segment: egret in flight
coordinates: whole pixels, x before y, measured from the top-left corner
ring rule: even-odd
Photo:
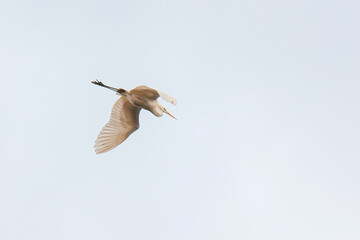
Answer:
[[[177,119],[167,111],[157,100],[159,96],[165,100],[175,105],[177,104],[177,100],[166,94],[146,86],[139,86],[129,91],[127,91],[121,88],[115,88],[105,85],[100,81],[96,80],[91,83],[113,90],[121,96],[115,103],[113,106],[110,119],[101,130],[95,142],[94,148],[97,154],[106,152],[114,148],[121,143],[131,134],[139,128],[139,111],[143,108],[153,113],[156,117],[161,117],[164,112],[175,119]]]

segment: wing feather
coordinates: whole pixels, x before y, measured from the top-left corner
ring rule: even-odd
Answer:
[[[159,97],[159,93],[156,90],[143,85],[141,86],[139,86],[131,90],[130,93],[149,100],[154,100],[154,101]]]
[[[140,97],[143,97],[150,100],[156,100],[159,96],[166,101],[171,103],[174,105],[178,104],[177,103],[177,100],[167,94],[154,89],[150,88],[146,86],[142,85],[135,88],[130,91],[131,94],[134,94]]]
[[[128,101],[126,97],[120,97],[115,103],[112,109],[110,119],[102,129],[99,134],[95,142],[94,148],[97,154],[106,152],[114,148],[124,141],[127,137],[139,128],[139,113],[141,108],[134,105]]]
[[[173,103],[171,104],[175,105],[177,104],[177,100],[172,97],[169,95],[165,93],[158,91],[157,91],[162,99],[163,99],[168,102]]]

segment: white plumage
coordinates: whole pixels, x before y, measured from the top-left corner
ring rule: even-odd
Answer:
[[[165,100],[175,105],[178,104],[176,100],[167,94],[163,93],[151,88],[144,86],[137,87],[130,91],[125,90],[120,88],[118,89],[105,85],[99,81],[93,81],[94,84],[111,89],[121,96],[115,103],[112,109],[110,119],[102,129],[96,139],[94,147],[97,154],[106,152],[114,148],[124,141],[127,137],[139,128],[139,113],[142,108],[150,111],[155,115],[159,117],[166,113],[176,119],[176,118],[169,113],[157,100],[159,96]]]
[[[163,99],[173,104],[174,105],[178,104],[177,103],[177,100],[175,99],[169,95],[165,93],[158,91],[157,91],[162,99]]]

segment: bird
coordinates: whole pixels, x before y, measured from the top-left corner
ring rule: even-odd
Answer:
[[[96,154],[108,152],[120,144],[139,128],[139,114],[141,109],[147,110],[154,114],[155,116],[160,117],[165,113],[175,119],[177,119],[164,108],[157,100],[160,97],[166,101],[176,105],[177,101],[172,97],[167,94],[143,85],[128,91],[124,89],[111,87],[104,84],[100,81],[96,79],[96,81],[92,81],[93,84],[115,91],[120,97],[115,103],[112,108],[110,119],[102,129],[98,135],[94,146]]]

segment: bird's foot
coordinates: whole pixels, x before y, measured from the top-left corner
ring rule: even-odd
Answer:
[[[92,83],[97,85],[104,86],[104,84],[100,81],[97,79],[94,81],[92,81]]]

